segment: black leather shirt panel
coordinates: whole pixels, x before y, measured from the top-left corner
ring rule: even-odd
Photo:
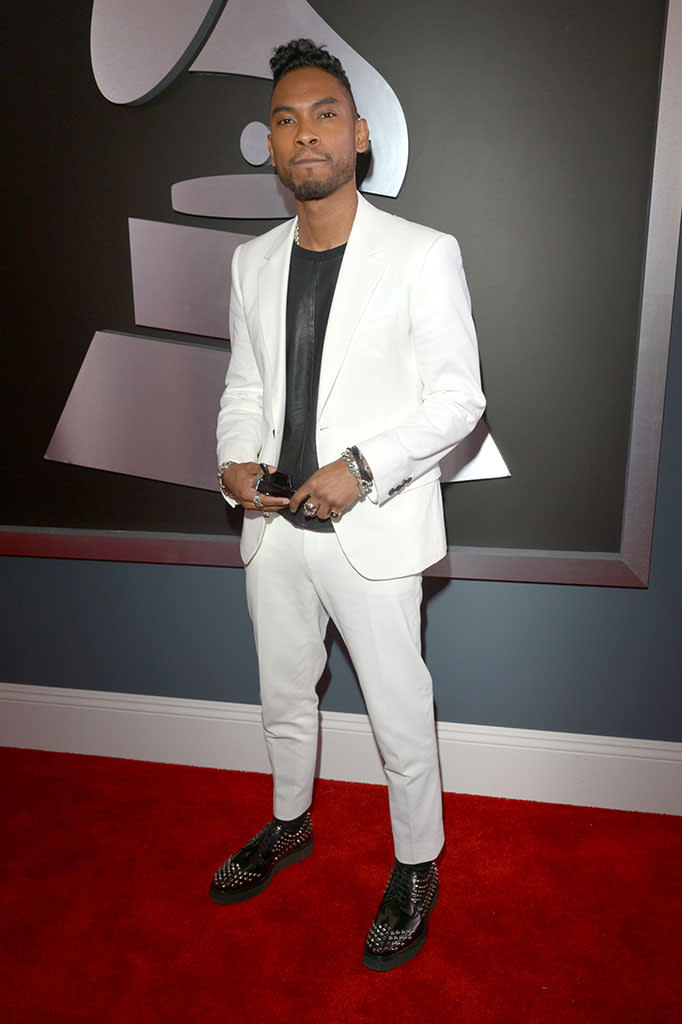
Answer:
[[[317,401],[324,340],[333,297],[346,245],[321,252],[306,250],[294,244],[289,272],[286,317],[286,400],[283,441],[277,468],[290,475],[295,486],[299,486],[319,468],[315,439]],[[330,520],[306,519],[300,507],[295,516],[287,510],[281,513],[298,527],[326,532],[334,531]]]

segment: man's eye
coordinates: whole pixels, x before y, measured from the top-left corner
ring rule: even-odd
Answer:
[[[336,116],[334,111],[325,111],[321,113],[320,117],[323,118],[327,118],[334,117]]]

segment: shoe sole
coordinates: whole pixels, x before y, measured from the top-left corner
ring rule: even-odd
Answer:
[[[381,972],[391,970],[402,965],[412,959],[424,946],[428,932],[428,920],[438,901],[438,894],[436,894],[422,931],[418,937],[404,949],[396,953],[383,956],[366,952],[363,957],[363,964],[371,970]]]
[[[313,850],[313,837],[305,844],[279,860],[269,873],[259,882],[251,887],[234,890],[223,890],[211,883],[209,895],[214,902],[223,905],[229,905],[245,901],[256,896],[266,889],[277,873],[284,868],[304,860],[312,854]]]

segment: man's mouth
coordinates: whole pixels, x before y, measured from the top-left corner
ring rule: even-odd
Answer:
[[[328,158],[326,157],[303,157],[291,162],[296,166],[326,162]]]

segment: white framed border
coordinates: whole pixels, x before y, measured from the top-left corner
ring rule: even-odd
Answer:
[[[269,772],[261,725],[260,706],[30,685],[0,684],[0,745],[255,772]],[[438,733],[444,791],[479,795],[637,811],[682,815],[682,743],[677,743],[449,723],[438,723]],[[319,777],[372,784],[385,783],[381,762],[366,715],[322,711]]]

